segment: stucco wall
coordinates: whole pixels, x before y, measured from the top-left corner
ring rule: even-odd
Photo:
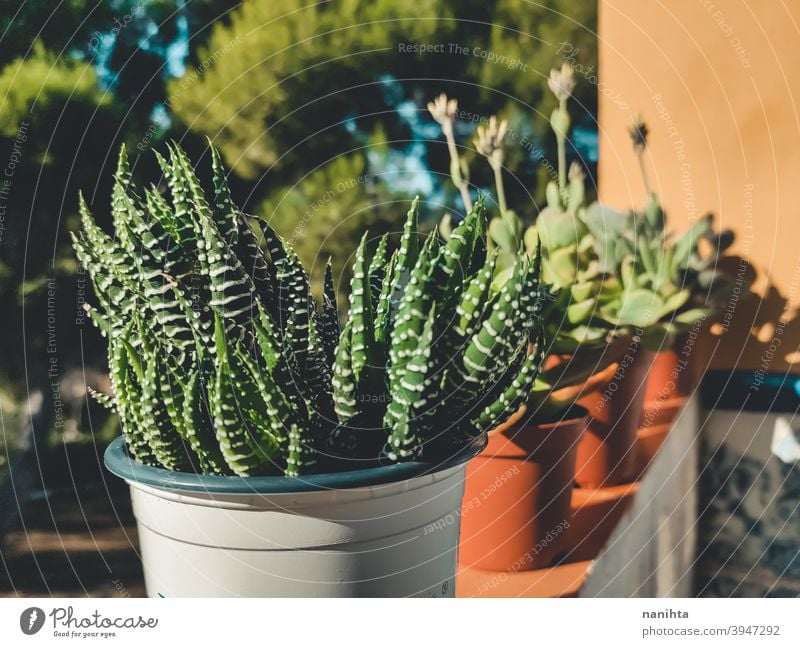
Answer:
[[[755,2],[751,0],[601,0],[599,25],[600,53],[600,198],[619,207],[642,203],[645,195],[626,131],[634,115],[642,114],[650,128],[649,164],[654,185],[664,200],[673,228],[680,230],[709,211],[716,213],[718,224],[734,229],[739,237],[733,251],[750,261],[758,276],[753,290],[763,298],[739,300],[730,304],[731,325],[713,352],[712,365],[800,371],[800,364],[793,364],[800,334],[794,311],[800,300],[800,56],[800,2]],[[741,352],[743,341],[753,325],[758,333]]]

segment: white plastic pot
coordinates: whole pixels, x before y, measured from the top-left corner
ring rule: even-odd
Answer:
[[[106,467],[129,483],[138,528],[147,592],[151,597],[228,596],[348,597],[357,596],[384,596],[453,597],[466,461],[482,449],[475,446],[442,465],[407,463],[356,471],[291,479],[280,477],[225,477],[178,473],[138,464],[126,453],[122,437],[110,444],[105,457]]]

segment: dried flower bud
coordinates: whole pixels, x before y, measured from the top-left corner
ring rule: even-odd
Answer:
[[[487,126],[479,125],[476,131],[477,135],[473,142],[477,151],[488,158],[501,158],[503,153],[504,147],[503,141],[508,129],[506,119],[498,123],[496,116],[491,116]]]
[[[572,66],[568,63],[564,62],[560,70],[556,69],[551,69],[548,84],[550,89],[559,101],[565,101],[571,96],[576,84],[574,77],[574,72]]]
[[[648,129],[645,123],[640,119],[634,119],[632,126],[629,129],[629,133],[633,143],[634,150],[637,154],[641,154],[646,149],[647,143]]]
[[[434,120],[444,127],[453,123],[455,119],[457,110],[457,99],[448,99],[447,94],[441,93],[435,100],[428,103],[427,107]]]
[[[582,166],[576,161],[572,161],[569,168],[568,174],[568,178],[571,182],[576,181],[584,181],[586,176]]]

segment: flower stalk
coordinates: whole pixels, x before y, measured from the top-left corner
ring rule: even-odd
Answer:
[[[469,193],[468,174],[468,168],[459,155],[454,132],[454,124],[457,112],[457,99],[448,99],[446,94],[442,93],[427,105],[429,112],[441,128],[446,140],[450,161],[450,172],[451,180],[460,193],[464,207],[467,212],[471,211],[473,207],[472,199]]]
[[[645,164],[644,155],[647,148],[647,139],[649,132],[646,124],[640,118],[636,118],[628,131],[631,138],[635,154],[636,154],[645,190],[648,197],[653,196],[653,192],[650,186]]]
[[[551,126],[556,136],[558,160],[558,179],[559,191],[563,198],[567,188],[566,141],[570,127],[570,117],[567,107],[567,103],[575,87],[574,71],[569,63],[564,62],[560,69],[551,69],[548,86],[558,101],[558,106],[551,114]]]

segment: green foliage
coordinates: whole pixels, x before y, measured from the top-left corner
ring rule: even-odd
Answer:
[[[566,104],[576,88],[573,68],[566,63],[550,72],[550,88],[558,103],[551,116],[550,124],[555,137],[558,160],[557,176],[546,184],[547,206],[537,214],[535,225],[524,229],[522,219],[506,205],[503,166],[513,147],[508,146],[508,122],[491,117],[485,125],[479,125],[473,143],[476,149],[487,161],[494,174],[500,212],[489,223],[490,241],[496,246],[498,259],[495,283],[500,285],[511,276],[510,267],[524,246],[530,254],[541,244],[544,281],[551,286],[545,317],[545,334],[551,354],[584,353],[606,345],[614,333],[612,324],[596,316],[599,306],[617,303],[621,292],[621,285],[615,274],[617,263],[605,262],[598,249],[595,236],[585,222],[587,211],[585,204],[586,190],[583,169],[575,162],[567,174],[566,149],[571,120]],[[442,95],[429,105],[429,110],[448,139],[452,139],[457,115],[456,102]],[[464,167],[463,159],[456,151],[453,166]]]
[[[13,59],[29,55],[29,48],[33,40],[37,40],[53,51],[62,51],[71,44],[89,42],[95,22],[110,20],[112,11],[105,3],[98,3],[93,0],[65,0],[56,4],[45,2],[18,2],[14,0],[1,0],[0,5],[0,31],[3,35],[3,45],[0,62],[6,63]],[[87,15],[91,15],[91,20],[87,20]]]
[[[90,366],[100,358],[89,338],[82,347],[79,327],[72,324],[82,316],[76,305],[84,279],[70,249],[67,230],[77,224],[77,209],[64,203],[64,195],[74,195],[81,187],[104,193],[109,185],[97,175],[119,133],[121,114],[99,87],[94,70],[87,64],[49,54],[38,42],[26,59],[18,58],[0,69],[0,155],[3,177],[0,234],[0,306],[6,314],[0,325],[0,382],[14,398],[25,398],[28,390],[43,385],[52,354],[47,355],[47,316],[54,316],[58,371],[62,375],[69,367]]]
[[[598,316],[623,330],[630,330],[642,336],[645,344],[656,350],[669,347],[676,335],[689,328],[701,319],[711,316],[721,308],[732,288],[732,279],[718,268],[720,257],[733,242],[733,232],[714,232],[710,214],[694,223],[679,237],[665,229],[666,218],[656,195],[651,194],[644,211],[621,213],[599,205],[591,205],[584,218],[592,231],[598,253],[617,271],[622,292],[618,300],[600,305]],[[701,251],[704,241],[708,248],[706,252]]]
[[[399,60],[395,50],[397,42],[408,40],[424,42],[437,41],[451,32],[448,3],[438,0],[425,7],[437,20],[408,20],[417,13],[418,5],[410,0],[365,3],[348,0],[332,3],[310,4],[301,0],[278,3],[246,1],[230,15],[230,21],[216,24],[207,45],[198,51],[199,60],[219,60],[188,86],[177,79],[169,84],[170,104],[176,115],[195,129],[213,139],[238,176],[253,179],[279,161],[282,169],[313,152],[312,159],[329,159],[348,147],[342,145],[342,132],[321,132],[298,148],[292,148],[308,136],[307,123],[313,123],[319,127],[340,122],[352,107],[351,101],[363,95],[374,105],[379,95],[379,88],[365,88],[362,95],[341,92],[342,78],[350,85],[373,83],[380,73],[391,72],[392,60]]]
[[[437,79],[456,79],[468,108],[484,115],[502,108],[512,95],[536,106],[545,84],[538,71],[562,57],[554,52],[562,40],[580,45],[579,61],[592,61],[595,44],[581,45],[583,23],[594,25],[594,9],[574,8],[565,0],[551,2],[552,12],[525,5],[502,4],[496,12],[490,2],[442,0],[424,6],[408,1],[305,3],[246,2],[244,7],[221,0],[194,0],[177,5],[173,0],[60,1],[5,2],[0,21],[4,35],[0,64],[2,91],[0,154],[10,160],[19,124],[28,118],[30,124],[15,171],[0,246],[0,303],[5,313],[0,336],[0,384],[14,400],[25,396],[28,382],[47,383],[46,317],[54,309],[57,321],[58,379],[72,368],[103,364],[103,341],[80,323],[85,280],[69,249],[68,232],[78,226],[77,206],[63,199],[82,189],[92,203],[104,205],[111,190],[108,152],[126,141],[138,179],[158,181],[159,168],[149,155],[136,156],[171,135],[196,156],[202,152],[204,133],[225,149],[235,197],[248,199],[248,211],[267,217],[282,235],[289,238],[308,210],[341,180],[365,174],[366,183],[336,195],[337,206],[319,211],[295,242],[299,256],[310,270],[312,285],[319,285],[327,256],[333,257],[339,301],[344,304],[349,275],[348,257],[366,225],[376,236],[393,228],[390,201],[407,198],[419,189],[400,182],[375,180],[386,166],[376,162],[376,153],[408,156],[409,128],[388,100],[383,74],[400,79],[403,97],[421,103]],[[502,65],[461,53],[416,54],[399,51],[400,44],[452,43],[510,53],[515,47],[528,70],[508,72]],[[186,73],[168,84],[176,66],[164,64],[167,51],[173,63],[183,27],[188,26]],[[507,164],[521,177],[530,175],[530,162],[517,157]],[[153,106],[164,108],[173,125],[153,118]],[[109,211],[99,207],[94,216],[107,230]],[[343,150],[356,170],[336,165]],[[434,146],[427,153],[434,167],[441,152]],[[357,126],[356,133],[342,124],[351,117]],[[585,104],[591,111],[595,98],[587,91]],[[524,34],[515,31],[521,20],[528,21]],[[490,92],[492,74],[501,93]],[[55,307],[48,303],[48,291],[55,291]],[[580,21],[558,20],[558,12]],[[536,39],[545,32],[548,45]],[[264,181],[248,182],[266,173]]]
[[[215,52],[223,52],[224,64],[214,64],[188,86],[177,79],[170,84],[170,106],[185,123],[214,139],[238,175],[254,179],[281,158],[281,167],[313,152],[312,159],[324,159],[320,151],[341,152],[345,133],[323,131],[307,142],[306,124],[338,124],[351,112],[354,101],[365,115],[384,101],[376,79],[385,73],[400,78],[422,78],[418,73],[427,68],[433,78],[475,79],[476,90],[465,89],[486,107],[497,102],[492,90],[523,98],[534,106],[545,99],[545,81],[535,70],[545,70],[562,58],[556,51],[562,42],[572,44],[579,60],[594,61],[596,46],[592,26],[596,21],[596,8],[591,4],[578,8],[565,1],[549,3],[550,7],[532,6],[519,0],[506,0],[493,8],[485,3],[438,0],[425,5],[423,13],[413,0],[362,2],[350,0],[314,5],[297,0],[279,4],[250,1],[231,12],[229,21],[216,24],[207,45],[198,51],[198,60],[215,60]],[[443,49],[426,56],[398,49],[399,44],[441,44],[455,43],[470,50],[484,50],[505,58],[506,64],[487,61],[486,57]],[[589,88],[580,98],[589,108],[597,102]],[[526,72],[511,68],[510,60],[527,66]],[[340,79],[346,79],[348,88],[343,91]],[[291,150],[301,140],[303,149]],[[470,20],[453,20],[467,15]]]
[[[288,476],[341,469],[356,461],[439,459],[475,440],[518,409],[538,374],[541,356],[539,259],[522,258],[499,293],[489,294],[485,239],[487,222],[481,201],[445,243],[432,233],[420,250],[418,243],[418,200],[412,203],[399,249],[390,258],[385,237],[371,254],[366,233],[355,256],[348,321],[339,335],[332,275],[328,271],[321,307],[314,302],[307,276],[294,251],[269,225],[263,225],[264,243],[243,244],[254,232],[234,204],[215,156],[214,197],[209,200],[181,148],[172,144],[168,160],[160,160],[170,188],[169,200],[152,189],[142,192],[133,185],[124,147],[120,154],[112,200],[115,240],[100,230],[82,202],[83,230],[72,238],[77,257],[89,271],[100,307],[91,317],[107,339],[114,398],[97,398],[119,414],[130,452],[138,461],[171,469],[246,476],[283,473]]]
[[[96,77],[92,68],[84,64],[60,62],[39,43],[35,43],[32,57],[25,59],[19,58],[4,68],[0,74],[0,134],[9,138],[16,134],[20,121],[29,116],[35,107],[37,115],[47,112],[63,109],[68,102],[71,110],[102,108],[110,103],[110,98],[98,88]]]
[[[487,49],[510,61],[522,61],[528,66],[527,73],[508,65],[476,66],[481,85],[487,94],[492,89],[509,92],[511,96],[523,98],[529,104],[535,106],[541,114],[549,114],[555,103],[547,91],[545,74],[554,64],[559,67],[565,59],[581,64],[587,79],[597,78],[597,4],[592,2],[580,3],[556,0],[540,3],[531,3],[524,0],[499,0],[493,4],[492,29]],[[592,82],[582,84],[574,96],[589,114],[596,110],[597,94]],[[530,72],[537,69],[541,74]],[[547,48],[542,43],[551,44]]]

